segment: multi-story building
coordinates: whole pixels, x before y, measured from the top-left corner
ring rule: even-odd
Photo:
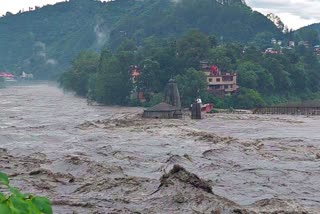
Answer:
[[[239,88],[237,84],[237,73],[233,72],[224,72],[220,71],[218,67],[214,65],[210,66],[209,67],[209,63],[205,61],[201,61],[201,67],[205,74],[206,74],[208,86],[208,91],[218,96],[221,96],[230,95],[236,92]]]

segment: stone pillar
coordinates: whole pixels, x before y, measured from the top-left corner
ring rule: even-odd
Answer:
[[[199,103],[194,102],[192,106],[191,114],[191,118],[194,119],[202,119],[201,112],[201,104]]]
[[[177,107],[178,111],[179,110],[181,109],[181,105],[180,96],[177,84],[175,80],[174,79],[170,79],[168,84],[167,85],[165,89],[165,102],[173,106]]]

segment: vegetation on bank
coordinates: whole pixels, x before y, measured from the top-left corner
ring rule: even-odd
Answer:
[[[297,46],[293,49],[284,49],[282,54],[270,54],[262,53],[264,41],[259,44],[253,42],[246,46],[236,43],[220,43],[214,35],[208,36],[197,30],[192,30],[178,40],[162,39],[151,37],[144,40],[142,45],[138,46],[133,40],[125,40],[115,52],[108,50],[102,51],[100,55],[92,52],[83,52],[72,62],[72,68],[61,76],[60,83],[63,88],[74,91],[80,96],[90,95],[95,101],[109,105],[136,105],[140,103],[130,98],[133,86],[129,70],[130,66],[136,65],[142,70],[136,90],[143,91],[148,102],[155,103],[155,96],[159,102],[159,94],[163,92],[164,87],[171,77],[175,77],[179,85],[183,105],[187,107],[197,96],[201,96],[204,102],[213,102],[217,107],[228,108],[251,108],[263,105],[269,105],[291,101],[315,99],[320,98],[320,65],[319,60],[312,50],[302,45]],[[240,91],[234,95],[223,98],[218,98],[207,92],[207,85],[205,76],[200,67],[200,60],[206,60],[216,65],[223,71],[234,71],[238,73]]]
[[[0,187],[5,187],[6,191],[9,191],[9,193],[4,193],[0,192],[0,213],[3,214],[53,214],[51,203],[47,198],[34,196],[30,194],[26,194],[22,193],[17,189],[10,185],[8,176],[4,173],[0,172]]]

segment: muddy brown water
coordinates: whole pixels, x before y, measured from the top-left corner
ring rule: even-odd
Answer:
[[[191,121],[187,115],[181,120],[142,120],[139,115],[143,110],[139,108],[88,106],[85,100],[65,93],[53,85],[43,84],[10,87],[0,90],[0,170],[10,174],[12,184],[25,191],[47,196],[54,202],[54,213],[213,213],[213,200],[217,200],[222,207],[215,211],[223,213],[237,213],[229,207],[240,207],[256,213],[262,213],[265,201],[271,199],[269,211],[280,209],[285,201],[289,213],[303,208],[310,213],[320,213],[320,117],[260,115],[239,115],[227,114],[207,115],[202,121]],[[213,196],[173,176],[169,187],[161,187],[160,178],[171,170],[176,163],[205,180],[212,186]]]

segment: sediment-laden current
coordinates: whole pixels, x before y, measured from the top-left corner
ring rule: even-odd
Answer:
[[[182,120],[151,120],[141,119],[142,108],[87,106],[85,100],[63,92],[55,86],[43,84],[29,86],[17,86],[0,90],[0,170],[10,174],[12,184],[24,191],[46,196],[52,200],[55,213],[67,214],[72,213],[320,213],[320,118],[301,116],[266,116],[227,114],[206,115],[204,120],[192,121],[187,114]]]

